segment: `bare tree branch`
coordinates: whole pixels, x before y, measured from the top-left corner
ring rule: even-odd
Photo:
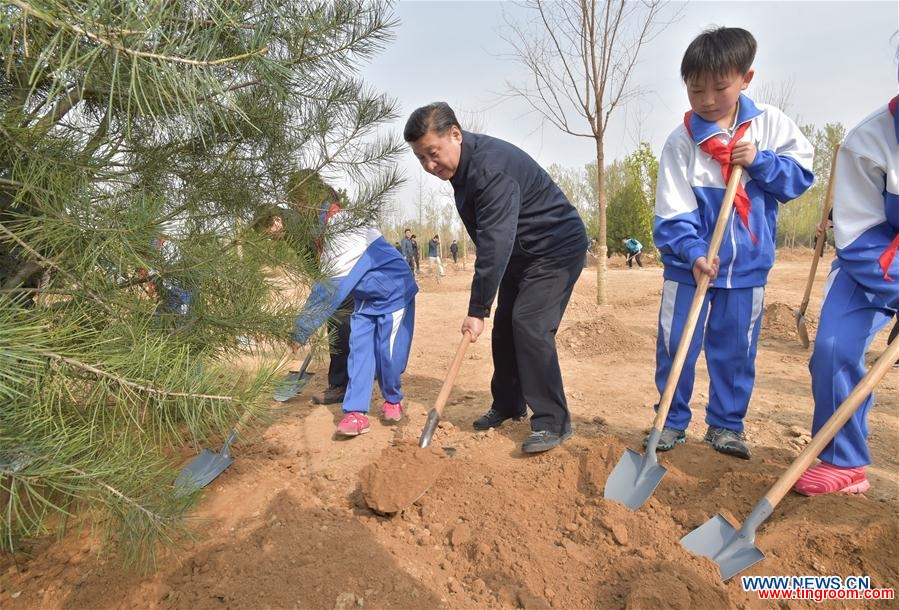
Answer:
[[[531,88],[507,83],[511,94],[521,98],[547,121],[564,133],[594,139],[596,146],[599,238],[597,276],[597,303],[606,303],[606,199],[604,153],[604,139],[611,114],[623,104],[639,95],[642,91],[629,85],[642,48],[678,15],[678,11],[667,21],[658,18],[668,3],[663,0],[645,0],[641,2],[622,0],[530,0],[523,5],[537,14],[536,27],[526,28],[506,19],[511,34],[503,37],[513,49],[515,58],[529,71],[535,85]],[[577,116],[588,125],[589,133],[575,128]]]

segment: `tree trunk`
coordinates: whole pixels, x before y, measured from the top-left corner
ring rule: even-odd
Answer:
[[[606,186],[606,180],[604,164],[604,156],[603,137],[601,133],[596,138],[597,172],[598,212],[598,229],[596,258],[597,262],[597,290],[596,301],[599,306],[608,304],[607,287],[607,261],[608,245],[607,241]]]

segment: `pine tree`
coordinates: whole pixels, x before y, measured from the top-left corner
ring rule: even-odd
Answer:
[[[388,7],[373,2],[268,0],[211,2],[171,0],[125,1],[0,0],[0,515],[0,551],[20,551],[23,541],[74,521],[103,526],[130,561],[149,565],[157,542],[177,538],[195,496],[172,493],[181,450],[188,440],[196,447],[217,443],[244,413],[264,415],[276,366],[239,366],[247,347],[236,337],[254,337],[260,345],[279,345],[287,336],[299,303],[279,290],[285,284],[307,283],[319,274],[314,254],[314,230],[302,233],[303,247],[247,229],[260,212],[284,201],[287,190],[303,188],[296,180],[298,167],[316,170],[331,181],[356,185],[352,208],[359,223],[377,217],[379,201],[399,183],[392,160],[402,149],[397,137],[378,135],[378,124],[396,117],[396,102],[367,88],[358,75],[358,65],[389,43],[394,22]]]

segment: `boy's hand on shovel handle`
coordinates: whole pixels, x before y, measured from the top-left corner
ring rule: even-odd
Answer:
[[[716,279],[719,271],[720,258],[716,256],[711,264],[709,264],[705,256],[698,257],[693,265],[692,272],[697,285],[700,283],[700,277],[703,275],[707,275],[710,281]]]

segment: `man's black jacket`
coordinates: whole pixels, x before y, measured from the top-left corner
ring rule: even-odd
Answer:
[[[510,257],[541,258],[567,258],[577,253],[583,254],[589,245],[584,225],[576,209],[544,170],[522,150],[507,142],[489,136],[463,131],[459,166],[450,181],[454,189],[456,206],[468,233],[477,247],[477,254],[468,315],[479,318],[487,317]]]

